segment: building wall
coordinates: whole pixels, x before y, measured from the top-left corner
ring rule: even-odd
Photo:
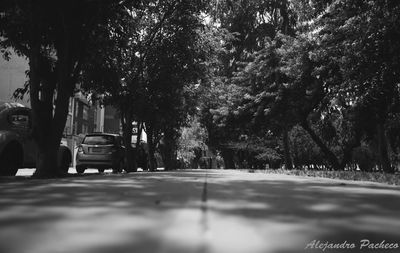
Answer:
[[[23,88],[25,83],[27,80],[26,74],[25,74],[29,67],[28,62],[25,58],[16,56],[15,54],[11,54],[11,59],[7,62],[0,54],[0,100],[8,102],[16,101],[25,105],[26,106],[30,107],[29,99],[29,95],[25,95],[24,100],[16,100],[12,98],[14,91],[18,88]]]
[[[104,124],[101,121],[104,117],[101,116],[101,109],[96,103],[92,104],[81,93],[77,93],[74,98],[70,98],[69,112],[66,126],[64,131],[66,140],[70,149],[73,150],[74,164],[77,150],[76,146],[80,144],[86,134],[96,132],[98,132],[100,127]]]

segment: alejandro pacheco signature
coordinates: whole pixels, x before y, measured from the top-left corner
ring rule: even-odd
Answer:
[[[368,239],[363,239],[358,242],[350,242],[346,241],[342,242],[336,242],[324,241],[314,240],[308,243],[304,249],[315,249],[325,251],[331,250],[350,249],[358,249],[381,250],[388,250],[397,249],[400,247],[398,242],[387,242],[383,240],[379,242],[375,242]]]

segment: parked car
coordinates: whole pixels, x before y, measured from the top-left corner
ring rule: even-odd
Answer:
[[[31,116],[31,109],[23,105],[18,103],[0,102],[0,176],[12,176],[16,174],[19,168],[36,168],[37,147],[31,135],[32,131]],[[58,165],[60,170],[67,173],[72,159],[71,151],[65,145],[60,145],[58,156]]]
[[[103,133],[91,133],[93,134],[88,134],[83,138],[82,142],[78,147],[76,158],[76,169],[77,173],[83,173],[88,168],[97,168],[99,172],[104,172],[104,170],[111,168],[115,172],[121,172],[124,166],[124,160],[125,148],[123,144],[123,140],[121,136],[117,134]]]

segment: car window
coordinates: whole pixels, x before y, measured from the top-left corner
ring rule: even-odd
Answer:
[[[86,136],[83,141],[82,143],[84,144],[93,145],[105,145],[114,144],[114,136],[106,135],[94,135],[90,136]]]
[[[9,121],[11,125],[22,128],[28,128],[29,126],[29,113],[25,111],[16,111],[9,116]]]

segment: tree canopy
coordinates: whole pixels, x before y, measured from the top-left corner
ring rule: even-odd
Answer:
[[[374,161],[378,169],[389,172],[393,171],[397,155],[397,149],[386,135],[394,133],[391,127],[397,118],[399,93],[398,59],[399,7],[397,1],[316,1],[283,1],[278,4],[274,1],[242,1],[235,3],[225,2],[225,12],[215,14],[219,29],[225,29],[232,37],[231,42],[227,39],[222,47],[227,51],[218,58],[225,70],[214,74],[214,79],[220,83],[211,89],[222,92],[204,112],[202,119],[211,133],[221,131],[223,135],[217,134],[213,141],[218,148],[230,143],[242,143],[241,136],[246,135],[246,144],[251,140],[250,136],[259,136],[267,140],[272,132],[284,148],[276,149],[281,155],[287,168],[292,168],[293,150],[304,150],[307,148],[291,138],[303,138],[299,134],[308,135],[307,139],[313,141],[322,155],[312,155],[319,158],[315,161],[325,167],[340,170],[351,167],[361,147],[377,148],[378,157]],[[270,29],[259,30],[255,27],[269,27]],[[240,25],[234,25],[237,20],[241,20]],[[215,92],[208,92],[209,96],[214,96]],[[295,162],[296,168],[303,165]],[[304,131],[299,131],[297,126],[302,127]]]
[[[11,49],[30,60],[29,84],[18,92],[23,93],[29,91],[32,105],[34,137],[38,144],[39,152],[38,175],[55,175],[53,155],[59,144],[67,113],[68,99],[74,92],[77,84],[104,104],[115,106],[121,115],[125,144],[131,147],[132,122],[137,121],[140,130],[145,129],[148,135],[149,163],[151,169],[155,169],[154,154],[157,149],[162,155],[166,169],[174,168],[179,149],[189,157],[188,152],[205,145],[223,157],[226,168],[247,167],[258,168],[271,167],[332,169],[336,170],[357,169],[393,172],[399,161],[400,129],[399,119],[400,63],[400,3],[395,0],[379,1],[333,0],[329,1],[277,0],[232,1],[224,0],[207,1],[171,0],[133,1],[100,1],[86,0],[60,2],[6,1],[0,8],[0,45],[3,56],[8,57]],[[135,170],[135,150],[127,149],[128,171]],[[187,139],[191,135],[199,141],[192,145]],[[205,134],[195,134],[199,129],[206,130]]]
[[[127,148],[128,171],[136,170],[135,159],[135,150],[130,150],[133,121],[139,122],[139,126],[145,127],[148,138],[150,156],[154,156],[155,146],[163,139],[170,142],[163,150],[164,164],[170,164],[171,156],[168,160],[166,152],[172,152],[169,156],[176,153],[175,149],[177,136],[180,127],[186,123],[187,115],[194,109],[193,95],[189,88],[200,77],[202,53],[199,49],[199,35],[201,28],[200,18],[201,2],[193,3],[186,1],[175,1],[163,0],[143,3],[129,8],[122,9],[113,16],[104,27],[95,34],[92,47],[97,49],[90,51],[90,59],[83,68],[82,88],[88,92],[94,93],[104,104],[116,107],[121,115],[125,144]],[[154,170],[154,165],[149,166]]]

